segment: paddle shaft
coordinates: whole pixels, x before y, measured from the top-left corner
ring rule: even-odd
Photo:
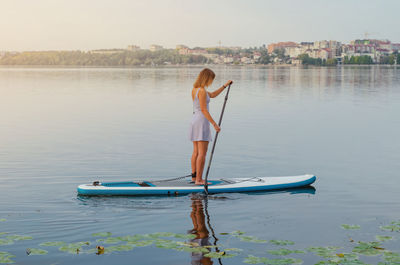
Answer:
[[[216,132],[215,138],[210,156],[206,173],[205,178],[205,182],[204,189],[206,194],[208,194],[208,185],[207,181],[210,168],[214,152],[216,144],[218,138],[219,132]],[[226,94],[220,117],[218,124],[219,128],[221,125],[223,116],[226,104],[230,90],[231,84],[229,84]]]

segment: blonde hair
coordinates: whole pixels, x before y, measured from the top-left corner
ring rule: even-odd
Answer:
[[[194,84],[193,85],[194,88],[203,87],[203,88],[208,86],[211,84],[215,77],[215,73],[211,70],[208,68],[204,68],[199,74]]]

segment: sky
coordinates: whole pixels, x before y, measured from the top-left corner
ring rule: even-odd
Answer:
[[[219,41],[222,46],[233,46],[252,47],[282,41],[296,41],[336,40],[346,43],[354,39],[364,38],[366,32],[369,38],[388,39],[394,42],[400,42],[400,21],[399,16],[400,0],[235,0],[145,0],[141,1],[133,0],[0,0],[0,51],[47,50],[86,50],[106,48],[125,48],[129,45],[138,45],[146,50],[152,44],[158,44],[168,48],[173,48],[178,44],[184,44],[190,47],[200,46],[207,47],[219,46]]]

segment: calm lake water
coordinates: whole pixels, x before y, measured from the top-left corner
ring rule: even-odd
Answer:
[[[368,67],[316,68],[274,67],[263,68],[211,67],[218,74],[211,90],[216,89],[228,79],[234,79],[210,173],[211,178],[229,178],[247,176],[282,176],[312,173],[319,177],[313,188],[288,191],[240,194],[222,194],[205,200],[198,196],[160,197],[78,197],[76,191],[77,185],[94,181],[167,178],[189,174],[192,143],[188,141],[188,128],[192,112],[190,89],[201,67],[137,68],[133,69],[107,68],[0,68],[0,250],[16,256],[10,259],[19,264],[242,264],[249,255],[271,258],[285,258],[266,252],[282,248],[304,250],[311,246],[337,246],[342,248],[334,253],[349,253],[360,241],[376,241],[375,235],[391,235],[394,239],[383,243],[383,248],[400,252],[400,232],[382,231],[379,227],[400,219],[400,139],[400,67]],[[165,234],[165,239],[195,244],[201,241],[178,238],[190,233],[212,245],[217,237],[219,249],[242,248],[236,257],[220,259],[203,257],[199,254],[160,247],[160,235],[142,236],[152,245],[99,255],[83,253],[97,245],[108,247],[127,243],[123,241],[114,244],[95,241],[100,238],[91,234],[111,231],[112,237],[160,232],[178,233],[177,238]],[[47,241],[63,241],[69,243],[89,241],[91,245],[82,247],[78,255],[40,244]],[[304,264],[313,264],[326,259],[309,252],[285,256],[303,260]],[[217,121],[223,102],[223,95],[210,102],[210,113]],[[234,234],[224,235],[237,230],[267,241],[256,243]],[[48,255],[26,255],[26,248],[47,249]],[[381,255],[372,257],[360,255],[360,260],[375,265],[382,259]],[[276,246],[268,240],[291,240],[295,245]],[[342,224],[360,225],[360,229],[344,230]],[[17,240],[16,235],[32,236],[32,240]],[[207,213],[202,212],[207,203]]]

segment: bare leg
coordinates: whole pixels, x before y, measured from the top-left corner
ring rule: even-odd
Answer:
[[[195,184],[201,185],[199,184],[204,184],[204,180],[202,178],[205,162],[206,156],[207,151],[209,142],[207,141],[198,141],[198,154],[196,162],[196,180]]]
[[[191,162],[192,174],[196,172],[196,163],[198,155],[198,146],[196,141],[193,141],[193,151],[191,159]],[[192,181],[195,181],[195,178],[192,177]]]

